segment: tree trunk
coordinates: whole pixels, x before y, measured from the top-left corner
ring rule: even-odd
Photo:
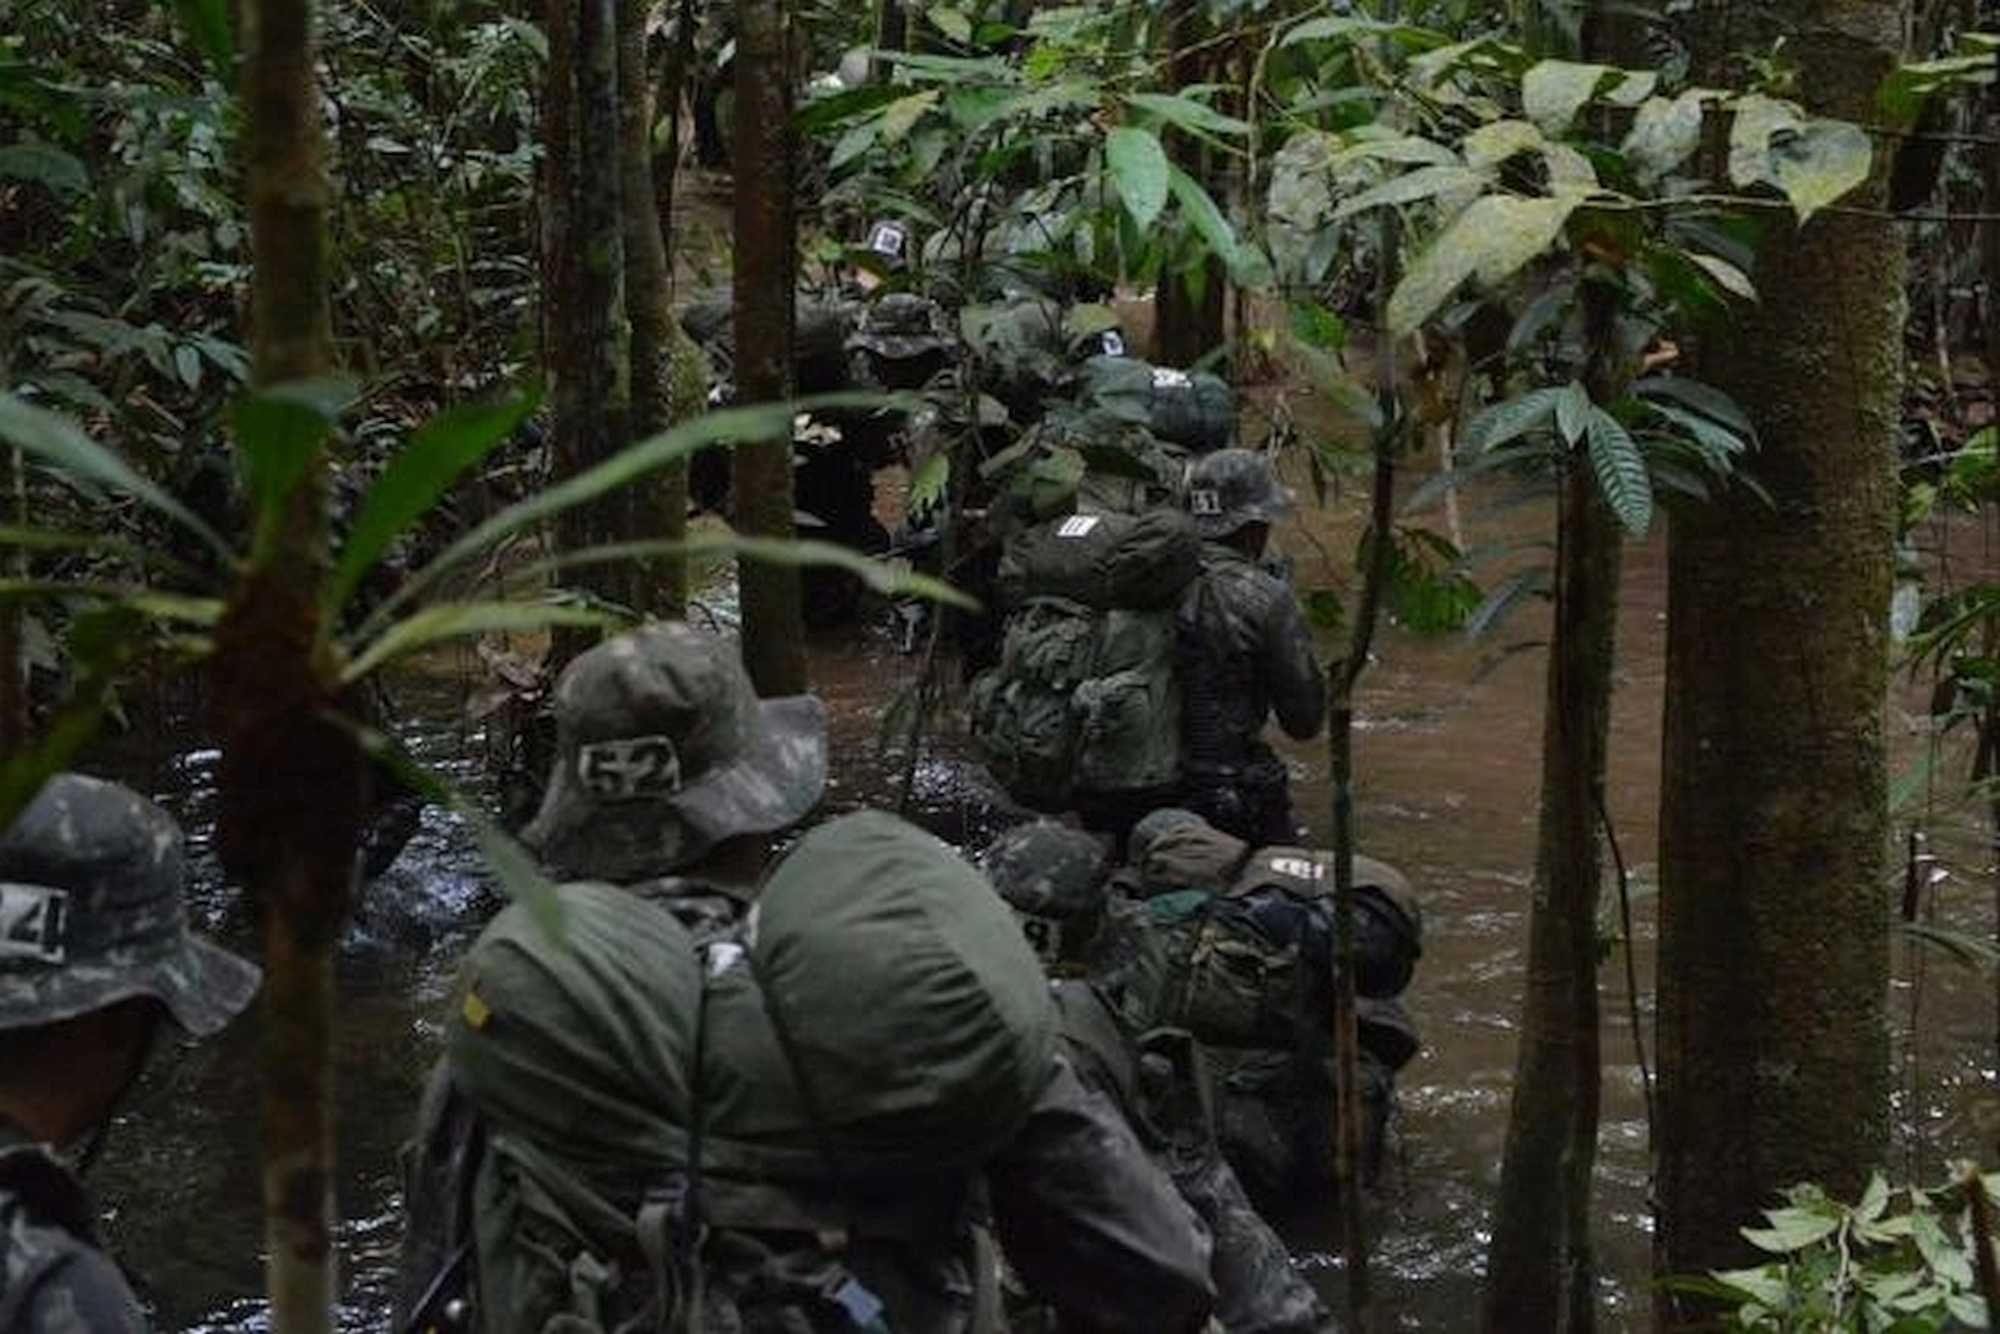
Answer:
[[[650,0],[618,0],[617,39],[621,189],[625,270],[624,282],[630,329],[631,436],[638,439],[665,429],[674,419],[670,398],[674,317],[671,309],[667,257],[656,200],[651,140],[654,107],[645,33]],[[686,468],[680,464],[666,477],[634,488],[631,517],[639,527],[632,535],[679,540],[686,532]],[[669,617],[678,616],[686,606],[687,562],[679,556],[640,563],[634,571],[635,611]]]
[[[556,61],[557,41],[551,36],[550,82],[571,81],[567,93],[576,131],[569,143],[567,228],[554,265],[561,282],[547,297],[552,307],[554,394],[554,450],[559,476],[573,476],[607,459],[631,443],[631,333],[625,306],[625,266],[619,134],[616,0],[551,0],[551,28],[567,26],[573,58],[567,65]],[[563,551],[649,536],[643,487],[624,487],[587,504],[567,509],[556,521],[557,545]],[[645,609],[648,594],[643,568],[632,562],[582,567],[571,576],[574,585],[599,599],[636,612]],[[559,663],[587,646],[587,637],[559,633],[554,654]],[[561,105],[563,91],[552,87],[548,103]]]
[[[331,1183],[335,1180],[332,1105],[333,952],[354,882],[364,778],[363,762],[349,734],[328,718],[339,706],[336,666],[322,642],[320,599],[326,556],[324,448],[316,443],[282,515],[262,516],[254,564],[238,583],[215,636],[212,689],[221,759],[217,843],[226,869],[250,892],[262,918],[266,974],[263,992],[262,1170],[272,1327],[283,1334],[319,1334],[330,1329],[336,1283]],[[247,183],[254,264],[251,339],[255,379],[262,385],[327,375],[335,367],[326,277],[328,186],[314,68],[311,0],[246,0],[243,8]]]
[[[1594,1268],[1590,1216],[1600,1093],[1596,917],[1602,870],[1597,818],[1605,771],[1622,540],[1617,521],[1599,496],[1590,469],[1578,454],[1566,461],[1559,502],[1555,601],[1543,733],[1542,788],[1523,1017],[1485,1294],[1485,1328],[1495,1334],[1527,1329],[1583,1334],[1594,1328]]]
[[[736,384],[740,403],[783,401],[790,397],[794,315],[792,173],[790,142],[790,88],[784,0],[738,0],[734,156],[736,182],[734,271]],[[774,696],[802,693],[807,687],[801,585],[796,567],[740,560],[744,663],[760,694]],[[794,494],[789,431],[777,439],[739,444],[735,449],[733,486],[736,526],[746,534],[784,539],[794,537]]]
[[[901,0],[876,0],[876,7],[874,28],[876,50],[883,52],[899,52],[907,49],[909,22],[908,12]],[[880,83],[891,80],[895,66],[887,60],[876,60],[871,71],[871,78]]]
[[[1888,1114],[1886,861],[1888,834],[1883,738],[1902,365],[1903,247],[1894,227],[1877,218],[1826,214],[1802,230],[1773,226],[1755,275],[1762,297],[1702,351],[1703,374],[1752,412],[1763,443],[1750,462],[1775,507],[1738,493],[1672,522],[1661,832],[1659,1266],[1669,1274],[1744,1263],[1753,1252],[1737,1232],[1789,1184],[1812,1179],[1852,1198],[1885,1148]],[[1878,84],[1898,55],[1904,7],[1896,0],[1825,0],[1737,8],[1727,43],[1705,49],[1710,70],[1732,54],[1783,36],[1813,111],[1868,121]],[[1880,206],[1879,181],[1846,203]]]
[[[1210,254],[1187,271],[1162,270],[1156,287],[1153,359],[1162,365],[1187,368],[1224,343],[1224,318],[1228,302],[1227,277],[1221,261]],[[1195,49],[1206,33],[1203,5],[1197,0],[1180,0],[1167,27],[1170,50],[1169,80],[1173,89],[1209,82],[1212,70],[1220,70],[1223,54],[1214,49]],[[1194,179],[1203,183],[1217,200],[1226,200],[1228,194],[1214,190],[1212,155],[1201,141],[1172,128],[1165,136],[1172,161]]]

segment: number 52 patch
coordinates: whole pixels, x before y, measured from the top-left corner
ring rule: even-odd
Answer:
[[[30,959],[49,964],[62,964],[66,956],[67,892],[49,887],[0,881],[0,959]]]

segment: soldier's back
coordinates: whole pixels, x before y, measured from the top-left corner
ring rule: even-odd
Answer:
[[[116,1265],[96,1247],[82,1191],[66,1170],[38,1146],[0,1143],[0,1334],[119,1334],[148,1328],[135,1297]]]

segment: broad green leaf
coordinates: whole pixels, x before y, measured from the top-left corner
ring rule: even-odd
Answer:
[[[1159,139],[1150,131],[1123,126],[1112,129],[1106,137],[1105,161],[1120,196],[1138,229],[1143,233],[1152,226],[1165,206],[1169,190],[1170,163]]]
[[[1685,92],[1673,99],[1650,98],[1640,106],[1621,148],[1639,183],[1650,185],[1680,166],[1699,146],[1704,104],[1713,94],[1698,89]]]
[[[861,156],[874,146],[880,136],[882,128],[882,117],[875,116],[851,126],[836,143],[829,157],[829,170],[836,171]]]
[[[929,10],[926,16],[935,27],[949,38],[962,45],[969,46],[973,44],[973,31],[970,19],[957,8],[939,7]]]
[[[1410,61],[1406,69],[1411,83],[1417,89],[1430,89],[1459,66],[1488,51],[1496,45],[1492,37],[1481,37],[1431,49]]]
[[[1964,1254],[1946,1235],[1934,1216],[1930,1213],[1912,1211],[1912,1238],[1925,1262],[1940,1279],[1959,1288],[1970,1288],[1973,1282],[1971,1267]]]
[[[1460,165],[1460,158],[1451,148],[1432,140],[1416,136],[1394,136],[1387,138],[1372,138],[1348,145],[1331,154],[1325,165],[1335,167],[1354,161],[1369,159],[1402,162],[1421,165]]]
[[[511,900],[526,904],[554,943],[561,946],[565,941],[561,906],[554,882],[545,874],[536,858],[480,808],[444,778],[409,755],[398,742],[384,733],[341,720],[354,733],[363,753],[384,766],[412,790],[464,820],[503,893]]]
[[[1995,56],[1989,49],[1978,54],[1958,55],[1903,65],[1885,78],[1878,92],[1878,103],[1891,127],[1903,128],[1914,124],[1921,114],[1926,100],[1940,89],[1962,84],[1991,85],[1995,76]]]
[[[1743,409],[1728,395],[1702,382],[1675,375],[1657,375],[1634,381],[1629,391],[1640,398],[1655,399],[1665,398],[1679,402],[1728,427],[1738,435],[1754,444],[1756,437],[1755,427]]]
[[[1290,305],[1291,327],[1294,336],[1302,343],[1321,350],[1337,353],[1345,346],[1348,335],[1346,324],[1337,313],[1313,301],[1295,300]]]
[[[1539,427],[1550,418],[1565,390],[1561,387],[1549,387],[1535,390],[1486,409],[1468,423],[1459,442],[1461,450],[1467,452],[1490,451]]]
[[[1659,74],[1654,71],[1637,71],[1625,70],[1620,72],[1622,79],[1602,94],[1605,101],[1617,106],[1628,108],[1636,106],[1650,98],[1659,83]]]
[[[1740,1233],[1760,1249],[1777,1254],[1794,1253],[1833,1233],[1839,1226],[1838,1216],[1792,1207],[1765,1211],[1770,1226],[1762,1229],[1740,1228]]]
[[[1749,443],[1727,427],[1706,416],[1657,399],[1641,399],[1644,408],[1682,430],[1718,462],[1726,464],[1729,458],[1747,451]]]
[[[89,189],[89,175],[83,163],[72,155],[50,145],[38,143],[17,143],[0,147],[0,178],[39,184],[59,195],[81,194]]]
[[[1522,81],[1522,97],[1525,114],[1548,134],[1560,134],[1566,131],[1579,110],[1606,80],[1621,73],[1607,66],[1545,59],[1529,69]]]
[[[1317,392],[1348,416],[1367,426],[1371,433],[1379,433],[1385,424],[1382,403],[1372,389],[1358,381],[1335,354],[1301,340],[1292,347],[1293,354]]]
[[[218,80],[225,88],[234,88],[235,57],[229,0],[175,0],[175,6],[182,24],[215,73]]]
[[[925,459],[912,476],[908,488],[907,513],[914,518],[926,514],[943,500],[950,475],[950,455],[941,451]]]
[[[1474,201],[1413,262],[1392,294],[1386,314],[1391,334],[1404,337],[1423,325],[1468,276],[1493,286],[1503,282],[1524,265],[1552,249],[1568,217],[1581,200],[1577,194],[1548,199],[1489,194]]]
[[[1732,294],[1750,301],[1758,300],[1756,289],[1747,274],[1734,265],[1718,257],[1694,251],[1682,251],[1684,258],[1699,267],[1721,287]]]
[[[1466,136],[1460,146],[1465,162],[1473,168],[1495,167],[1519,153],[1543,148],[1545,141],[1542,131],[1535,125],[1523,120],[1505,119],[1485,124]]]
[[[1068,308],[1063,317],[1063,327],[1065,334],[1072,338],[1084,338],[1121,327],[1122,321],[1117,312],[1109,306],[1099,303],[1079,303]]]
[[[1729,105],[1733,115],[1730,138],[1729,173],[1731,182],[1739,187],[1762,183],[1775,184],[1771,161],[1770,144],[1773,136],[1781,130],[1796,133],[1804,124],[1803,113],[1793,104],[1752,93],[1736,99]]]
[[[0,438],[61,470],[131,496],[185,528],[227,561],[235,560],[231,548],[216,532],[161,488],[139,474],[113,452],[94,442],[68,419],[39,409],[8,393],[0,392]]]
[[[0,604],[82,598],[117,605],[149,619],[213,627],[221,617],[224,605],[220,600],[159,592],[141,587],[79,580],[0,578]]]
[[[284,383],[251,392],[239,398],[231,411],[235,440],[246,461],[252,503],[260,522],[283,522],[282,508],[304,476],[314,452],[336,427],[340,411],[355,399],[354,383],[337,377]]]
[[[559,571],[579,567],[680,556],[738,556],[797,566],[828,565],[851,572],[872,590],[887,596],[910,596],[977,611],[981,604],[946,582],[903,569],[888,561],[866,556],[838,544],[809,540],[751,539],[724,532],[681,540],[645,540],[596,546],[534,562],[513,573],[523,581],[535,581]]]
[[[883,143],[892,144],[899,142],[920,119],[937,105],[942,91],[934,88],[906,96],[893,103],[883,112],[880,123],[880,136]]]
[[[1555,405],[1556,422],[1560,436],[1568,444],[1574,446],[1582,440],[1590,426],[1594,406],[1587,392],[1581,384],[1574,380],[1562,386]]]
[[[190,566],[167,553],[109,533],[68,532],[25,526],[0,524],[0,546],[39,551],[75,551],[115,557],[168,573],[190,583],[198,582],[202,575]]]
[[[1786,195],[1802,225],[1820,210],[1866,182],[1871,170],[1873,152],[1870,137],[1861,127],[1843,121],[1813,120],[1796,135],[1776,138],[1769,147],[1773,181]]]
[[[1601,408],[1594,408],[1588,424],[1588,452],[1600,491],[1631,536],[1643,538],[1650,526],[1654,505],[1652,490],[1643,456],[1622,423]]]
[[[1286,46],[1313,40],[1337,40],[1350,42],[1365,39],[1391,39],[1410,49],[1425,50],[1449,45],[1450,38],[1426,28],[1359,17],[1341,16],[1325,16],[1298,23],[1287,31],[1279,45]]]
[[[1021,72],[996,57],[966,58],[876,49],[871,52],[871,58],[888,62],[920,78],[951,84],[969,84],[973,85],[1003,83],[1019,84],[1024,81]]]
[[[1515,608],[1531,597],[1548,596],[1551,586],[1551,572],[1547,566],[1535,566],[1512,573],[1492,588],[1481,603],[1466,619],[1464,628],[1467,639],[1480,639],[1507,620]]]
[[[507,439],[536,408],[541,394],[538,387],[489,403],[454,407],[421,426],[370,488],[338,557],[326,603],[336,616],[394,540],[431,509],[455,481]]]
[[[1869,1183],[1855,1209],[1855,1217],[1858,1222],[1873,1222],[1885,1211],[1889,1198],[1888,1184],[1883,1174],[1878,1170],[1871,1173]]]
[[[1169,185],[1182,213],[1214,254],[1227,265],[1233,278],[1241,287],[1261,286],[1256,268],[1263,260],[1261,252],[1239,246],[1234,230],[1205,188],[1180,168],[1169,166]],[[1268,264],[1261,276],[1268,280]]]
[[[1438,165],[1424,167],[1396,176],[1341,203],[1329,220],[1336,222],[1360,212],[1377,207],[1414,203],[1446,192],[1484,188],[1492,180],[1488,173],[1465,167]]]
[[[1711,1276],[1719,1284],[1768,1308],[1782,1310],[1788,1305],[1788,1288],[1781,1270],[1775,1266],[1771,1267],[1728,1271],[1714,1271]]]
[[[620,617],[598,609],[552,603],[510,602],[445,603],[425,608],[390,626],[343,668],[342,684],[359,682],[390,663],[446,640],[488,633],[529,633],[557,627],[610,628],[623,623]]]
[[[703,447],[724,442],[788,437],[795,413],[844,408],[902,409],[908,400],[874,393],[846,393],[818,396],[785,403],[751,405],[706,413],[633,445],[588,470],[513,504],[461,537],[428,564],[411,575],[396,592],[380,603],[361,627],[364,633],[379,629],[398,608],[427,593],[445,575],[518,532],[686,458]]]
[[[1543,145],[1541,151],[1547,171],[1551,194],[1589,195],[1597,192],[1600,184],[1594,166],[1586,155],[1567,144],[1551,142]]]
[[[804,134],[816,133],[879,110],[907,95],[905,88],[889,83],[871,83],[859,88],[851,89],[816,99],[796,112],[793,119],[794,127]]]
[[[1250,128],[1247,122],[1226,115],[1205,104],[1185,96],[1149,93],[1130,93],[1123,97],[1127,104],[1155,115],[1181,128],[1194,132],[1233,135],[1247,134]]]

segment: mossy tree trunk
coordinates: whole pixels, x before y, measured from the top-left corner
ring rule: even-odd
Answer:
[[[1826,213],[1802,229],[1772,226],[1755,275],[1762,297],[1701,351],[1702,373],[1752,412],[1763,443],[1750,461],[1775,506],[1738,494],[1673,521],[1661,825],[1659,1264],[1666,1273],[1692,1273],[1746,1262],[1752,1251],[1737,1231],[1791,1183],[1813,1179],[1852,1199],[1885,1147],[1888,1111],[1885,705],[1902,362],[1903,240],[1886,220]],[[1898,57],[1906,7],[1898,0],[1826,0],[1736,6],[1726,34],[1702,34],[1706,69],[1783,36],[1811,110],[1867,122],[1878,84]],[[1873,186],[1844,202],[1879,206],[1883,192]]]
[[[320,596],[326,557],[325,451],[315,443],[283,511],[261,516],[254,560],[236,588],[215,636],[212,694],[220,745],[218,849],[231,876],[245,885],[259,911],[264,940],[262,1148],[268,1279],[273,1328],[285,1334],[320,1334],[330,1328],[334,1296],[332,1056],[334,950],[354,884],[365,767],[349,733],[336,724],[338,668],[323,640]],[[247,184],[254,261],[251,342],[255,380],[264,385],[328,375],[335,367],[327,284],[329,187],[313,62],[314,15],[310,0],[246,0],[242,7]]]
[[[794,231],[789,68],[784,0],[738,0],[734,148],[734,271],[736,384],[740,403],[782,401],[790,396],[794,315]],[[774,696],[801,693],[807,687],[801,585],[797,568],[745,560],[739,563],[745,665],[760,694]],[[734,449],[733,495],[737,528],[748,534],[783,539],[794,537],[794,490],[789,433],[778,439],[743,443]]]
[[[626,303],[630,318],[629,369],[632,437],[646,437],[666,428],[674,418],[671,390],[674,316],[671,309],[668,261],[658,209],[652,149],[653,87],[647,56],[648,0],[617,0],[617,42],[620,160]],[[677,466],[665,477],[636,490],[632,518],[641,523],[644,535],[672,540],[686,535],[686,466]],[[685,558],[670,557],[641,564],[636,573],[637,612],[677,617],[685,608],[687,571]]]

